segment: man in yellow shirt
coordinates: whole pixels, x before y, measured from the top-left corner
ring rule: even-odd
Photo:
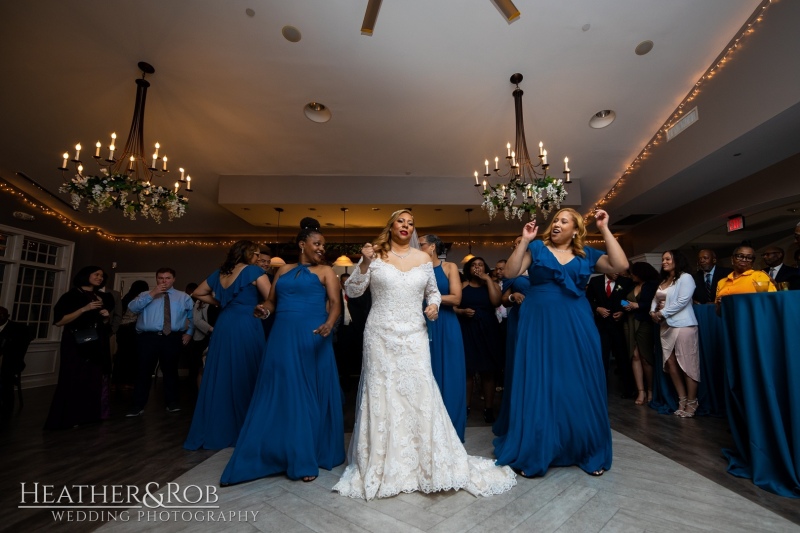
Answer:
[[[753,270],[753,265],[756,258],[755,252],[753,248],[748,246],[740,246],[734,250],[732,257],[733,272],[726,277],[719,281],[717,286],[715,302],[718,307],[722,297],[734,294],[751,293],[758,292],[756,288],[756,282],[764,282],[768,288],[768,292],[774,292],[777,290],[768,275],[764,271]]]

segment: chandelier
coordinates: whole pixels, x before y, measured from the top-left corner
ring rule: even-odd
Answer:
[[[554,209],[558,209],[567,195],[565,184],[571,183],[568,157],[564,158],[564,179],[556,179],[548,174],[547,150],[540,141],[538,158],[531,158],[527,147],[523,121],[522,101],[523,91],[518,87],[523,78],[521,73],[514,73],[509,80],[516,86],[514,91],[516,136],[514,150],[509,142],[506,146],[506,168],[501,170],[499,157],[494,157],[494,167],[491,173],[488,159],[484,161],[485,169],[482,184],[479,180],[479,173],[475,171],[475,187],[483,186],[481,207],[488,212],[490,220],[494,218],[498,211],[502,211],[507,220],[515,217],[521,220],[526,213],[533,219],[539,211],[545,217]],[[488,182],[494,173],[497,180],[496,185]]]
[[[69,153],[64,152],[61,170],[64,181],[58,192],[70,194],[73,208],[77,210],[84,201],[89,212],[101,212],[112,207],[122,210],[124,216],[135,221],[137,214],[160,223],[165,211],[169,222],[184,215],[189,199],[179,193],[181,186],[185,185],[185,192],[192,192],[191,179],[180,167],[180,177],[171,188],[153,184],[154,178],[164,178],[168,175],[167,164],[168,159],[165,154],[159,159],[160,145],[157,141],[151,160],[145,157],[143,133],[144,129],[144,114],[147,89],[151,84],[144,77],[155,72],[154,68],[146,62],[139,62],[138,66],[142,73],[141,79],[135,79],[137,87],[133,119],[126,143],[121,153],[115,158],[116,133],[112,133],[107,159],[101,157],[101,142],[97,141],[93,158],[100,171],[93,175],[86,172],[80,157],[82,147],[80,143],[75,146],[75,157],[71,160],[75,167],[74,177],[69,178]]]

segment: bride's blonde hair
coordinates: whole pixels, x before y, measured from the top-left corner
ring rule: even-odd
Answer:
[[[401,209],[392,213],[388,221],[383,229],[376,239],[372,243],[374,248],[379,253],[381,258],[386,258],[391,248],[391,228],[396,221],[403,213],[407,213],[413,219],[411,212],[406,209]]]

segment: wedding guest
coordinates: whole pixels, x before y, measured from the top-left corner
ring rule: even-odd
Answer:
[[[73,278],[73,288],[59,298],[54,308],[54,325],[63,327],[61,337],[59,379],[44,429],[63,429],[106,419],[110,416],[109,391],[108,377],[111,371],[110,334],[109,322],[113,308],[113,299],[104,300],[98,292],[103,283],[104,274],[102,268],[95,266],[88,266],[81,269]]]
[[[734,294],[753,293],[757,292],[755,285],[756,281],[765,284],[768,292],[775,292],[776,288],[770,277],[766,272],[752,269],[756,258],[755,252],[753,248],[748,246],[739,246],[734,251],[731,258],[733,270],[728,276],[720,281],[717,287],[715,302],[718,307],[722,298]]]
[[[662,266],[660,274],[660,283],[651,304],[651,319],[660,326],[660,334],[664,369],[669,375],[679,398],[679,408],[673,414],[685,418],[693,417],[698,407],[697,390],[700,381],[698,323],[692,307],[692,296],[695,290],[695,281],[689,270],[688,262],[682,254],[675,250],[662,253]]]
[[[595,324],[600,335],[602,356],[605,371],[607,376],[610,366],[612,356],[619,371],[621,363],[629,367],[623,325],[623,319],[624,311],[621,303],[630,290],[632,284],[630,279],[615,273],[608,273],[603,276],[595,276],[589,280],[586,291],[590,303],[594,312]],[[633,384],[623,380],[623,398],[630,397],[633,391],[628,390]],[[630,372],[626,367],[622,373]]]
[[[271,285],[264,271],[255,264],[259,256],[258,246],[250,240],[242,240],[232,244],[221,267],[200,284],[193,294],[199,303],[210,304],[219,303],[220,313],[213,328],[214,333],[209,342],[205,366],[190,430],[184,445],[185,449],[194,450],[201,448],[216,450],[235,445],[249,408],[262,359],[265,343],[260,321],[253,316],[253,310],[260,300],[268,298]]]
[[[341,391],[332,344],[332,332],[340,311],[340,286],[334,270],[325,264],[325,240],[315,219],[303,218],[296,242],[300,252],[297,264],[286,264],[277,270],[269,299],[256,309],[259,316],[276,315],[274,327],[267,342],[253,397],[233,453],[219,481],[223,486],[281,473],[294,480],[313,481],[318,475],[320,467],[329,470],[345,461]]]
[[[646,262],[638,262],[632,264],[630,268],[631,275],[634,285],[625,297],[627,304],[623,307],[627,313],[624,324],[625,334],[632,371],[637,391],[637,395],[634,403],[639,406],[652,401],[654,352],[655,331],[653,322],[649,315],[649,311],[658,286],[659,278],[659,273],[653,266]]]
[[[701,249],[698,253],[697,262],[699,269],[694,275],[696,287],[693,297],[694,301],[699,304],[709,304],[714,303],[715,299],[716,288],[720,280],[724,279],[727,275],[731,273],[731,269],[718,264],[716,254],[713,250],[707,249]]]
[[[607,254],[585,245],[586,230],[582,216],[573,209],[561,209],[555,215],[540,240],[536,240],[539,229],[534,220],[523,227],[521,240],[506,264],[506,277],[516,277],[528,270],[530,286],[521,305],[515,345],[509,414],[508,431],[494,440],[497,464],[511,466],[527,477],[544,475],[551,466],[575,465],[591,475],[601,475],[612,466],[612,441],[608,416],[606,383],[599,338],[585,290],[590,275],[595,272],[607,274],[625,270],[628,266],[625,254],[608,227],[609,215],[599,208],[594,214],[597,228],[604,239]]]
[[[462,292],[461,303],[453,308],[459,320],[464,345],[467,377],[466,386],[467,412],[469,412],[476,375],[480,377],[484,402],[483,417],[485,423],[492,424],[495,420],[493,408],[496,385],[495,378],[497,370],[502,363],[503,347],[499,322],[494,311],[501,303],[502,292],[499,286],[488,274],[485,260],[480,257],[473,257],[463,267],[465,280],[462,284]]]
[[[142,415],[149,396],[152,376],[158,362],[163,375],[166,407],[167,412],[180,412],[178,389],[178,358],[183,348],[191,339],[194,329],[192,318],[193,300],[186,293],[175,289],[176,273],[172,268],[164,267],[156,271],[156,286],[149,291],[141,293],[127,307],[138,316],[136,325],[138,353],[138,370],[132,407],[126,416],[135,417]]]
[[[132,388],[136,378],[138,365],[137,336],[135,328],[138,314],[132,312],[128,307],[131,301],[141,293],[150,290],[147,282],[143,280],[136,280],[131,285],[127,293],[121,300],[121,305],[124,310],[117,333],[117,349],[113,359],[112,382],[123,387]]]
[[[25,367],[24,359],[32,336],[28,328],[25,324],[9,320],[9,312],[5,307],[0,307],[0,417],[7,417],[13,413],[14,401],[14,386]]]
[[[799,273],[797,269],[788,265],[784,264],[784,253],[783,249],[775,246],[770,246],[763,251],[762,256],[766,268],[762,270],[777,284],[788,281]]]

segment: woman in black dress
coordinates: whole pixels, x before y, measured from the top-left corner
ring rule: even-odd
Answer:
[[[122,313],[121,322],[116,334],[117,350],[114,355],[113,364],[112,382],[116,385],[129,388],[135,383],[138,365],[137,360],[137,334],[135,328],[138,315],[127,309],[130,302],[140,294],[150,290],[147,282],[143,280],[136,280],[131,285],[125,296],[121,299]]]
[[[111,369],[109,319],[114,306],[113,299],[98,292],[104,281],[104,271],[98,266],[88,266],[80,270],[73,279],[73,288],[60,297],[54,308],[54,325],[63,327],[60,348],[60,366],[58,383],[44,429],[63,429],[82,424],[101,421],[109,416],[108,379]]]
[[[502,294],[499,285],[489,276],[485,260],[475,256],[464,265],[463,272],[465,280],[462,285],[462,297],[460,305],[454,308],[461,327],[465,353],[467,377],[467,412],[469,413],[475,373],[480,375],[484,400],[483,418],[485,422],[490,424],[495,421],[493,409],[496,370],[501,367],[503,348],[499,323],[494,311],[501,303]]]

